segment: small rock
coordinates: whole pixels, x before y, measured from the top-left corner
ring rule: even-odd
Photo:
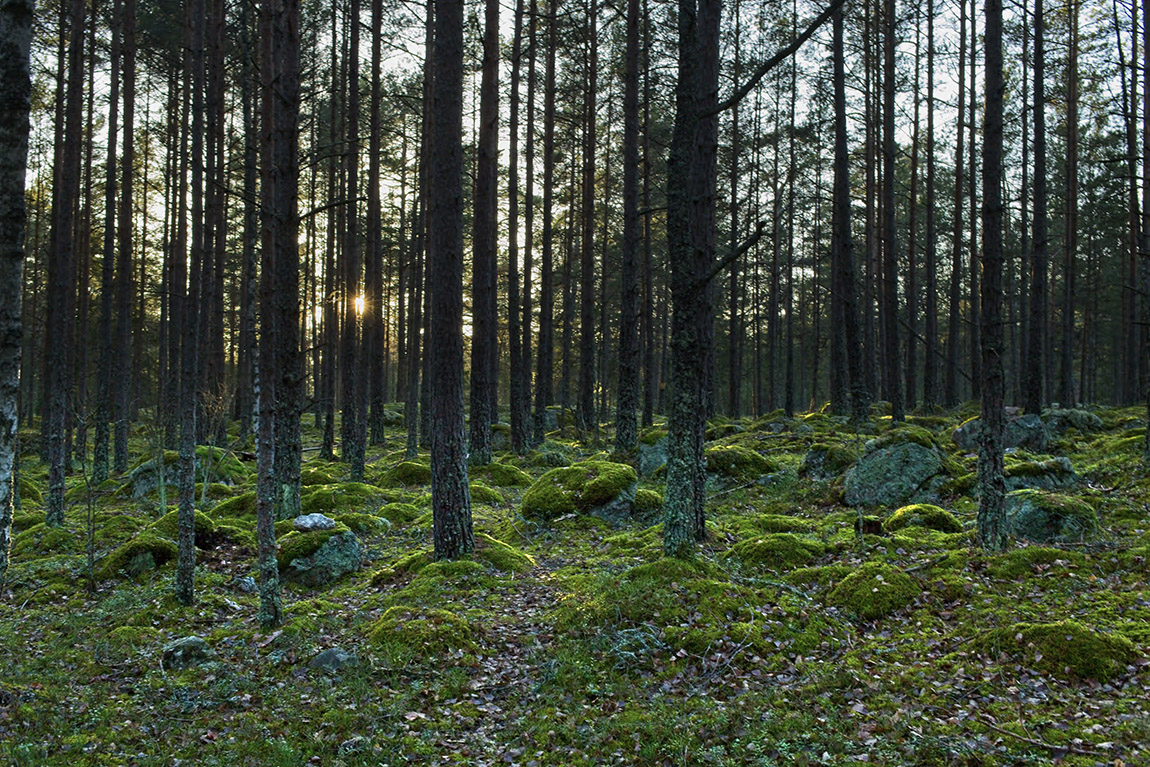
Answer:
[[[209,660],[214,654],[204,639],[198,636],[189,636],[172,642],[165,646],[162,654],[163,668],[167,670],[178,670],[201,664]]]
[[[344,755],[366,751],[370,745],[368,739],[362,736],[355,736],[340,743],[338,750],[339,754]]]
[[[234,584],[235,589],[241,592],[250,594],[258,591],[258,584],[256,580],[250,576],[245,576],[235,579]]]
[[[311,660],[308,665],[311,669],[335,673],[345,668],[358,665],[358,657],[354,654],[337,647],[326,649]]]
[[[335,520],[321,513],[310,513],[312,514],[303,515],[296,517],[293,521],[293,525],[295,529],[301,532],[308,532],[320,530],[327,530],[334,529],[336,525]]]

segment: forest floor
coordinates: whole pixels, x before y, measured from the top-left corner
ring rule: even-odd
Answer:
[[[1016,454],[1014,476],[1043,478],[1053,459],[1067,457],[1075,475],[1057,474],[1055,503],[1086,502],[1101,526],[992,554],[974,545],[973,455],[960,450],[950,436],[974,408],[911,417],[903,428],[878,415],[861,432],[824,414],[714,422],[710,435],[728,458],[758,457],[709,482],[708,535],[694,563],[662,559],[660,527],[616,526],[577,511],[545,521],[522,514],[527,483],[572,460],[625,460],[567,430],[524,457],[498,452],[499,468],[476,471],[474,518],[481,548],[472,562],[429,563],[431,524],[425,453],[404,465],[399,431],[369,454],[366,484],[346,484],[347,466],[305,455],[305,510],[322,511],[354,529],[364,549],[361,569],[325,586],[285,585],[286,622],[267,633],[256,624],[252,502],[255,468],[238,453],[205,452],[208,471],[195,606],[182,607],[171,598],[174,568],[158,490],[147,477],[157,464],[143,435],[133,438],[135,470],[93,489],[78,468],[69,479],[69,507],[64,530],[44,528],[40,500],[47,480],[33,432],[23,434],[22,501],[6,593],[0,594],[0,764],[7,765],[811,765],[1150,765],[1150,473],[1140,461],[1144,412],[1104,408],[1060,424],[1042,455]],[[941,472],[918,492],[951,515],[919,509],[905,528],[891,522],[896,504],[846,506],[843,471],[866,454],[902,438],[940,457]],[[213,654],[204,663],[177,670],[162,661],[166,644],[194,634],[205,639]],[[358,663],[328,673],[308,666],[321,651],[337,647],[355,655]],[[639,488],[663,493],[661,471],[639,480]],[[657,426],[643,435],[649,450],[661,436]],[[820,473],[807,455],[830,454]],[[319,444],[308,417],[304,444]],[[89,547],[97,578],[88,579]]]

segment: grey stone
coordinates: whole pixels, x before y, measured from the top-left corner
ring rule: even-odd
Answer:
[[[1044,452],[1051,439],[1050,431],[1037,415],[1031,414],[1008,420],[1004,430],[1004,447],[1009,448],[1018,448],[1033,452]],[[954,430],[952,437],[954,443],[965,452],[975,452],[978,448],[982,430],[982,419],[975,418],[967,421]]]
[[[923,487],[943,469],[942,460],[935,451],[913,442],[905,442],[876,449],[867,453],[847,472],[844,482],[845,501],[850,505],[886,505],[897,506],[913,501]]]
[[[256,593],[258,590],[258,584],[256,580],[250,576],[243,576],[235,580],[234,585],[237,590],[243,593]]]
[[[310,587],[322,586],[332,582],[349,573],[358,570],[362,561],[362,548],[354,533],[348,530],[341,533],[333,534],[312,555],[294,558],[281,571],[285,578]]]
[[[1063,541],[1082,540],[1097,532],[1099,528],[1097,514],[1090,505],[1078,499],[1030,489],[1009,492],[1006,497],[1006,529],[1012,535],[1021,539],[1039,543]]]
[[[308,665],[310,669],[335,673],[347,667],[358,666],[359,660],[355,654],[334,646],[325,650],[311,660]]]
[[[164,647],[162,653],[163,668],[167,670],[179,670],[204,663],[213,657],[214,653],[203,638],[196,636],[189,636],[173,641]]]
[[[296,517],[293,521],[293,525],[295,529],[301,532],[308,532],[320,530],[327,530],[334,529],[336,525],[335,520],[321,513],[310,513],[312,514],[303,515]]]
[[[1024,462],[1020,464],[1008,465],[1006,471],[1005,484],[1008,491],[1028,488],[1049,490],[1069,487],[1077,484],[1078,478],[1069,459],[1065,457],[1056,457],[1045,460]]]
[[[1068,428],[1073,428],[1083,433],[1090,433],[1103,429],[1103,421],[1095,414],[1085,410],[1072,408],[1053,408],[1043,413],[1042,420],[1053,434],[1061,436]]]
[[[668,437],[662,437],[652,445],[640,444],[638,451],[638,471],[641,476],[650,476],[666,465],[668,458]]]
[[[637,483],[633,483],[608,503],[590,509],[589,513],[617,527],[621,526],[631,520],[635,512],[635,495],[638,488]]]

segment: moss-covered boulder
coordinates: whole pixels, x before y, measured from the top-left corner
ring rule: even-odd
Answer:
[[[287,579],[309,587],[322,586],[358,569],[362,560],[362,549],[354,533],[345,525],[338,523],[330,529],[305,532],[294,530],[279,538],[277,560],[281,576]]]
[[[536,563],[533,557],[519,549],[484,533],[475,533],[476,549],[474,555],[475,559],[482,562],[503,573],[516,574],[526,573],[535,567]]]
[[[232,452],[219,447],[198,444],[196,448],[196,482],[218,482],[230,485],[239,484],[250,478],[251,472]],[[179,468],[179,454],[174,451],[164,451],[162,457],[156,456],[142,460],[131,469],[122,488],[122,492],[138,499],[153,491],[160,485],[161,473],[166,484],[174,486]]]
[[[1084,434],[1092,433],[1101,430],[1104,426],[1102,419],[1097,415],[1087,410],[1072,408],[1055,408],[1043,412],[1042,420],[1051,433],[1060,436],[1068,430],[1072,428]]]
[[[471,482],[469,488],[472,503],[498,506],[504,503],[503,495],[498,491],[479,482]]]
[[[631,466],[603,461],[585,461],[570,466],[553,469],[542,475],[523,495],[522,508],[525,517],[549,520],[572,513],[591,514],[614,524],[625,522],[632,515],[638,476]]]
[[[866,454],[846,473],[844,480],[844,499],[851,506],[900,506],[913,501],[918,495],[927,492],[930,482],[944,473],[944,463],[939,450],[933,445],[929,433],[916,427],[907,427],[892,435],[868,441]]]
[[[202,512],[196,511],[194,517],[194,537],[196,546],[203,548],[211,548],[218,544],[221,540],[217,532],[218,525],[212,518]],[[166,514],[151,524],[148,529],[156,534],[174,541],[178,539],[178,510]]]
[[[737,559],[746,566],[776,570],[783,570],[805,565],[825,552],[825,547],[820,541],[801,537],[792,533],[771,533],[738,542],[727,551],[725,557]]]
[[[638,470],[640,475],[646,477],[651,476],[661,468],[665,467],[668,459],[668,446],[669,442],[666,430],[649,430],[641,437],[638,447]]]
[[[1096,512],[1088,503],[1070,496],[1034,489],[1023,489],[1010,492],[1006,497],[1006,528],[1009,534],[1021,539],[1039,543],[1062,541],[1079,541],[1094,535],[1100,530]]]
[[[761,514],[740,519],[737,526],[741,534],[747,537],[751,537],[767,533],[796,533],[811,532],[815,527],[814,523],[808,520],[792,516],[780,514]]]
[[[1004,474],[1007,491],[1028,488],[1051,490],[1073,486],[1077,483],[1077,477],[1068,458],[1064,457],[1034,456],[1025,452],[1008,454],[1004,458]]]
[[[509,487],[529,487],[534,481],[531,475],[516,466],[507,463],[495,462],[484,466],[474,467],[469,470],[472,477],[484,479],[489,485],[500,488]]]
[[[510,424],[503,422],[499,422],[491,424],[491,450],[498,452],[510,450],[511,446],[510,433]]]
[[[922,591],[920,585],[909,575],[897,567],[885,563],[872,561],[864,564],[843,579],[828,594],[826,600],[828,604],[842,609],[846,612],[864,620],[874,620],[888,615],[912,604]]]
[[[1054,675],[1105,681],[1123,672],[1126,666],[1135,656],[1135,647],[1129,639],[1119,634],[1106,634],[1072,620],[1050,623],[1020,623],[990,631],[977,638],[974,646],[989,655],[996,656],[1001,653],[1013,655],[1024,665],[1037,668]]]
[[[254,518],[256,511],[257,500],[255,492],[249,491],[220,502],[211,510],[211,516],[216,520],[235,520],[247,518]]]
[[[635,516],[639,519],[645,521],[653,520],[659,516],[663,506],[663,496],[659,493],[653,490],[642,488],[636,491],[634,506]]]
[[[98,566],[97,577],[103,580],[114,577],[122,572],[131,577],[136,577],[146,572],[157,569],[177,556],[177,547],[175,542],[150,531],[145,531],[107,555]]]
[[[55,554],[75,553],[84,550],[84,537],[82,533],[77,533],[62,527],[49,526],[43,523],[39,523],[17,534],[11,544],[11,553],[13,557],[39,556]]]
[[[579,454],[577,449],[569,445],[552,440],[545,440],[527,455],[527,460],[530,465],[540,467],[566,467],[578,460]]]
[[[349,472],[348,464],[336,463],[313,463],[305,466],[301,469],[301,487],[305,488],[314,486],[335,484]]]
[[[884,521],[883,527],[886,532],[893,532],[910,527],[923,527],[947,533],[961,533],[963,529],[962,525],[952,513],[940,507],[930,504],[913,504],[899,508]]]
[[[735,445],[722,445],[706,448],[705,454],[707,472],[720,475],[738,482],[750,482],[778,469],[777,465],[753,449]]]
[[[331,484],[311,486],[301,492],[300,513],[304,515],[314,513],[328,514],[348,511],[365,512],[372,512],[387,501],[389,497],[386,491],[374,485],[352,482],[342,482]]]
[[[345,512],[335,514],[334,521],[345,525],[358,535],[369,535],[388,531],[391,527],[391,523],[385,518],[373,514],[358,512]]]
[[[378,516],[387,519],[393,526],[397,527],[411,522],[418,518],[421,514],[421,510],[412,504],[404,503],[388,503],[381,507],[377,512]]]
[[[413,461],[403,461],[390,469],[385,473],[383,483],[390,487],[405,487],[425,485],[429,484],[431,480],[431,470],[429,464]]]
[[[471,623],[463,616],[443,609],[428,607],[413,607],[398,605],[388,609],[381,617],[370,625],[368,636],[370,643],[378,647],[390,646],[410,654],[440,656],[456,651],[472,652],[476,650],[475,638],[477,633]]]
[[[830,443],[815,443],[805,455],[799,469],[799,475],[804,478],[820,481],[832,480],[842,475],[856,460],[856,452],[845,445]]]

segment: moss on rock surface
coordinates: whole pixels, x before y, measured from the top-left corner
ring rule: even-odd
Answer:
[[[805,455],[799,469],[800,477],[824,481],[836,478],[845,472],[855,461],[857,457],[855,451],[841,444],[825,443],[815,443]]]
[[[551,440],[546,440],[539,445],[527,456],[527,460],[530,465],[540,467],[563,467],[571,465],[578,459],[579,451],[570,445]]]
[[[873,620],[883,617],[912,604],[921,592],[921,588],[913,578],[895,566],[884,563],[871,561],[864,564],[842,580],[827,596],[827,603],[838,607],[864,620]]]
[[[212,518],[200,511],[196,511],[194,520],[196,545],[202,548],[210,548],[218,543],[217,524]],[[173,511],[163,516],[150,525],[149,529],[158,535],[176,541],[178,534],[178,511]]]
[[[345,511],[373,511],[387,500],[388,494],[381,488],[364,483],[345,482],[332,484],[311,486],[301,493],[301,514],[320,513],[326,514]]]
[[[287,579],[296,581],[306,586],[319,586],[333,581],[359,568],[362,557],[362,552],[356,535],[345,525],[338,523],[332,529],[304,532],[292,531],[280,538],[278,544],[277,561],[281,575]]]
[[[384,476],[384,483],[390,486],[416,486],[429,484],[431,480],[431,470],[429,465],[414,461],[403,461],[387,471]]]
[[[376,646],[397,645],[413,653],[441,655],[454,650],[472,652],[476,649],[474,628],[466,618],[450,611],[429,607],[412,607],[399,605],[390,608],[377,620],[371,624],[368,633],[369,641]]]
[[[1004,652],[1017,656],[1020,662],[1028,666],[1032,665],[1051,674],[1105,681],[1122,672],[1135,655],[1135,648],[1132,642],[1122,635],[1102,633],[1071,619],[1053,623],[1021,623],[993,630],[978,637],[975,647],[991,655]]]
[[[422,512],[416,506],[406,503],[388,503],[381,507],[377,512],[379,516],[385,518],[394,526],[399,526],[410,522],[419,517]]]
[[[526,487],[531,485],[534,481],[530,474],[515,466],[507,463],[494,462],[485,466],[478,467],[472,470],[474,475],[482,477],[491,485],[495,487]]]
[[[524,552],[485,533],[476,533],[476,550],[474,555],[477,560],[487,563],[495,569],[505,573],[521,574],[529,571],[535,567],[536,563],[534,558]]]
[[[748,482],[777,470],[777,466],[771,461],[754,450],[744,447],[732,445],[709,447],[705,451],[707,471],[721,475],[742,482]]]
[[[631,466],[603,461],[586,461],[567,467],[552,469],[539,478],[524,494],[522,504],[524,516],[549,520],[569,513],[589,513],[632,491],[638,480],[635,470]]]
[[[815,526],[811,521],[793,516],[778,514],[759,514],[739,521],[738,529],[745,537],[763,533],[784,533],[809,532],[813,530]]]
[[[904,441],[887,443],[872,449],[869,441],[867,452],[846,474],[844,482],[844,496],[848,504],[868,506],[874,505],[895,506],[912,501],[931,479],[943,472],[944,466],[938,451],[932,447],[926,447],[914,439]],[[899,429],[901,435],[911,437],[916,433],[914,429]]]
[[[500,505],[504,503],[503,495],[498,491],[479,482],[471,482],[469,487],[471,500],[474,504],[496,505]]]
[[[135,577],[147,571],[157,569],[177,556],[176,542],[151,532],[145,531],[112,552],[100,563],[97,573],[97,578],[106,579],[114,577],[122,571],[131,577]]]
[[[1010,492],[1006,497],[1006,526],[1009,533],[1018,538],[1036,542],[1069,541],[1081,540],[1096,534],[1099,530],[1098,516],[1089,504],[1073,497],[1035,489],[1023,489]]]
[[[257,500],[255,492],[250,491],[235,496],[219,503],[212,510],[211,515],[215,520],[226,519],[236,519],[250,517],[255,517]]]
[[[791,533],[772,533],[740,541],[729,549],[725,556],[736,558],[746,565],[781,570],[807,564],[813,559],[824,554],[825,546],[819,541],[800,537]]]
[[[947,533],[961,533],[963,528],[960,522],[948,511],[932,504],[912,504],[898,509],[884,521],[883,526],[887,532],[894,532],[909,527],[923,527]]]
[[[338,522],[345,525],[357,534],[371,534],[385,531],[391,528],[391,523],[385,518],[371,514],[359,512],[344,512],[335,514],[334,519]]]

